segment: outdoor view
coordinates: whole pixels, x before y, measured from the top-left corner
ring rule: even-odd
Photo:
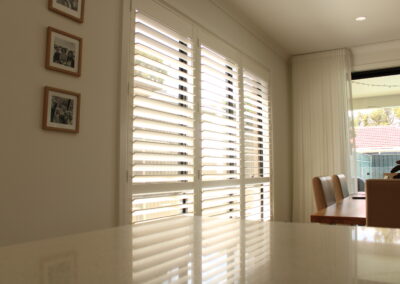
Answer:
[[[400,75],[395,75],[391,76],[387,76],[356,80],[352,81],[353,99],[353,114],[355,131],[356,137],[355,141],[357,170],[357,177],[362,180],[374,178],[383,178],[390,173],[391,170],[400,158]],[[362,184],[358,189],[363,191]]]

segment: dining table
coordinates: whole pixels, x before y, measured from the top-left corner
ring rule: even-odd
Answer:
[[[130,225],[0,247],[0,284],[76,284],[187,283],[256,283],[278,284],[293,283],[299,284],[394,283],[400,283],[400,230],[396,229],[350,226],[330,226],[313,223],[296,223],[269,221],[256,221],[237,219],[220,219],[215,217],[184,216],[168,219]]]
[[[314,213],[310,215],[311,222],[330,224],[355,225],[366,226],[366,197],[364,193],[357,193],[349,196],[329,206]]]

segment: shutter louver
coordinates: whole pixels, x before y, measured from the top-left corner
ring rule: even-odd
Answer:
[[[267,83],[245,71],[244,74],[243,84],[244,100],[244,119],[245,151],[245,177],[249,178],[270,177],[270,115],[269,100],[267,88]]]
[[[266,220],[264,221],[270,220],[271,216],[270,209],[271,211],[270,202],[270,183],[263,183],[261,184],[246,184],[245,189],[245,218],[248,220]]]
[[[133,154],[132,183],[193,182],[193,78],[192,53],[190,39],[181,36],[140,13],[137,13],[135,27],[134,95],[133,108]]]
[[[201,46],[201,104],[202,150],[202,181],[214,180],[238,179],[240,174],[239,117],[239,102],[237,66],[222,56],[204,46]]]
[[[231,186],[229,187],[213,187],[209,188],[205,187],[202,188],[202,204],[203,216],[213,217],[230,218],[240,218],[240,186]]]
[[[160,193],[158,194],[154,193],[143,195],[133,195],[132,206],[132,223],[137,223],[149,221],[182,215],[193,215],[193,190],[187,190],[187,191]]]

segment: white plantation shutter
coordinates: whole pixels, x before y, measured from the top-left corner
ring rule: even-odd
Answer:
[[[145,195],[133,195],[132,206],[132,222],[134,223],[146,221],[152,221],[169,217],[174,217],[180,215],[188,215],[193,214],[193,190],[189,190],[187,191],[174,192],[162,193],[153,193]]]
[[[190,39],[181,36],[138,12],[136,16],[135,34],[133,124],[133,158],[132,183],[187,182],[193,182],[193,76],[192,55]]]
[[[271,215],[270,213],[271,209],[270,204],[270,183],[263,183],[261,184],[246,184],[245,189],[245,218],[249,220],[270,220]]]
[[[132,153],[128,178],[132,187],[131,216],[134,226],[132,244],[132,269],[134,281],[140,283],[191,283],[195,282],[216,283],[237,283],[243,279],[248,267],[254,267],[269,260],[269,233],[263,224],[218,219],[244,218],[250,220],[270,220],[270,109],[267,84],[260,72],[249,73],[242,65],[249,66],[236,50],[217,40],[206,38],[195,24],[169,10],[164,15],[164,11],[145,8],[134,12],[134,34],[132,38],[132,88],[133,102],[130,123],[132,133],[130,142]],[[192,219],[181,216],[194,214],[213,218]],[[155,8],[153,1],[143,2],[150,7]]]
[[[239,185],[235,186],[215,187],[210,187],[202,186],[202,210],[203,216],[215,217],[234,218],[234,217],[239,218],[240,216],[240,186]]]
[[[266,82],[245,71],[243,75],[244,111],[245,159],[245,177],[247,178],[270,177],[270,116],[268,91]]]
[[[132,202],[132,222],[137,223],[150,221],[187,214],[193,214],[193,186],[188,185],[184,190],[178,190],[177,183],[192,183],[194,171],[193,166],[193,148],[194,144],[193,121],[193,67],[191,39],[182,35],[137,11],[135,16],[133,97],[132,144],[132,181],[134,188],[140,186],[140,192],[133,191]]]
[[[244,158],[245,178],[246,182],[244,192],[244,198],[245,202],[244,207],[244,217],[249,220],[271,220],[270,190],[270,160],[271,155],[270,148],[270,124],[270,106],[268,92],[268,84],[263,80],[244,69],[243,76],[243,99],[244,147]]]
[[[165,24],[140,11],[134,11],[134,34],[132,42],[133,61],[132,67],[133,81],[132,91],[133,99],[131,122],[132,134],[130,143],[132,151],[131,168],[129,177],[132,187],[132,223],[140,223],[184,215],[200,215],[225,218],[244,218],[252,220],[270,220],[270,108],[267,82],[255,74],[265,74],[261,72],[248,72],[246,68],[235,62],[244,62],[237,51],[216,39],[207,38],[202,31],[191,35],[194,24],[185,24],[186,20],[178,19],[169,12],[169,16],[161,17],[169,23]],[[161,11],[153,13],[161,15]]]
[[[240,174],[240,153],[239,109],[238,70],[236,65],[221,55],[204,46],[201,46],[201,94],[202,152],[202,181],[211,180],[238,179]]]

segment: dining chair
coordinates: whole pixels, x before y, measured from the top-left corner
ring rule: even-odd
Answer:
[[[365,181],[362,179],[361,178],[357,178],[357,191],[360,192],[365,192]]]
[[[335,203],[336,202],[333,188],[332,177],[330,176],[324,176],[320,177],[314,177],[312,180],[314,194],[317,210],[320,210],[325,208]]]
[[[339,175],[334,175],[333,174],[332,179],[335,195],[336,202],[337,201],[344,199],[344,198],[349,196],[348,186],[346,176],[343,174],[337,174]]]
[[[370,179],[366,181],[366,193],[367,215],[367,226],[400,228],[400,208],[399,204],[400,200],[400,180],[392,179]]]

